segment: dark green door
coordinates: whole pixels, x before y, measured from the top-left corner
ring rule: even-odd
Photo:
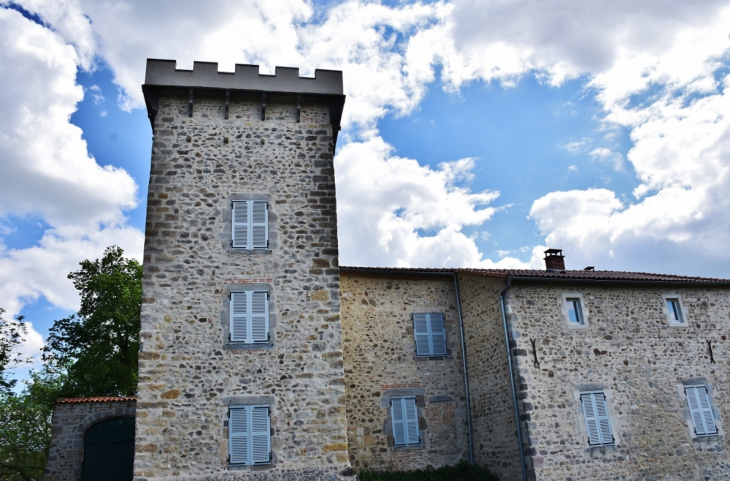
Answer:
[[[84,448],[81,477],[81,481],[131,481],[133,477],[134,437],[135,421],[132,417],[120,417],[104,420],[87,429],[84,440]]]

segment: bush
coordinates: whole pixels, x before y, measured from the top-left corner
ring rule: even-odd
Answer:
[[[463,461],[455,466],[446,466],[438,469],[410,471],[409,472],[399,471],[363,471],[358,475],[361,481],[500,481],[497,477],[485,469],[475,465],[471,468],[467,462]]]

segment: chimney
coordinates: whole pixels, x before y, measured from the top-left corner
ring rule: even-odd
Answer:
[[[564,271],[565,269],[564,257],[561,249],[548,249],[544,251],[545,255],[545,263],[547,271]]]

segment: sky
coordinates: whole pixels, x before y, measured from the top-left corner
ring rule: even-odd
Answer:
[[[117,245],[141,261],[152,134],[141,91],[147,58],[177,59],[177,69],[191,69],[194,61],[218,62],[219,71],[233,71],[236,63],[260,65],[260,73],[273,73],[275,66],[299,67],[301,76],[312,76],[315,68],[342,70],[347,97],[335,160],[341,266],[542,268],[545,248],[563,248],[568,269],[623,270],[730,278],[730,95],[730,0],[489,0],[417,1],[196,0],[0,0],[0,306],[6,319],[21,314],[31,323],[23,353],[37,355],[53,322],[76,311],[79,298],[67,276],[82,260],[99,258],[107,246]]]

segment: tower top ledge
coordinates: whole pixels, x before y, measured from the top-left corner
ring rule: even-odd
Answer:
[[[299,77],[299,68],[281,67],[276,66],[275,75],[260,74],[258,65],[235,64],[235,72],[218,72],[218,63],[212,62],[194,62],[193,70],[181,70],[176,68],[177,64],[176,60],[147,59],[145,82],[146,86],[173,87],[258,91],[274,93],[314,94],[325,95],[343,95],[342,71],[316,69],[314,78],[308,77]]]

